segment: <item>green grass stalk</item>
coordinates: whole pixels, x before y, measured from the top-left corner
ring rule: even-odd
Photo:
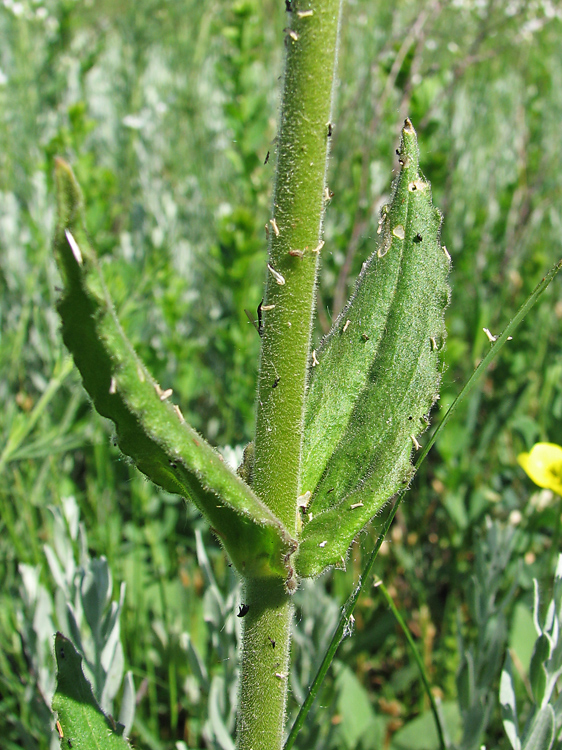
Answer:
[[[379,587],[396,620],[405,636],[412,651],[413,656],[419,670],[426,694],[429,700],[432,713],[434,717],[439,743],[440,750],[446,750],[446,743],[444,733],[435,699],[431,690],[427,671],[412,635],[401,614],[389,593],[382,581],[378,581],[375,586]]]

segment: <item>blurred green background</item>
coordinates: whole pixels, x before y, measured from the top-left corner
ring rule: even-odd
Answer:
[[[121,627],[126,667],[132,670],[138,693],[133,740],[138,748],[229,748],[236,666],[225,667],[219,609],[203,593],[210,588],[224,605],[237,584],[220,549],[195,512],[182,501],[149,485],[113,448],[110,425],[93,412],[62,344],[55,308],[58,279],[50,248],[54,217],[53,158],[60,154],[72,163],[86,196],[89,227],[123,326],[161,387],[172,388],[186,418],[214,444],[237,456],[252,436],[259,338],[243,310],[255,311],[262,295],[266,255],[264,227],[269,215],[286,12],[284,0],[114,0],[4,0],[0,8],[0,291],[0,735],[3,749],[50,747],[50,719],[39,696],[33,641],[21,635],[32,617],[23,604],[21,564],[35,566],[46,590],[56,591],[43,551],[55,535],[52,507],[71,495],[78,501],[92,556],[106,555],[115,583],[127,582]],[[347,1],[344,12],[329,180],[334,196],[327,210],[318,303],[317,337],[325,333],[349,294],[362,263],[374,248],[380,208],[389,196],[401,123],[409,115],[418,131],[422,166],[445,218],[441,237],[453,259],[447,347],[437,422],[490,345],[482,327],[497,334],[562,252],[562,7],[551,0]],[[472,592],[479,549],[509,548],[497,586],[498,601],[513,586],[503,611],[505,636],[520,658],[522,697],[529,656],[529,617],[533,575],[547,587],[554,571],[553,541],[561,507],[548,492],[537,493],[516,464],[516,455],[539,439],[562,444],[562,286],[557,278],[448,427],[407,495],[377,569],[406,615],[456,733],[459,668],[469,644],[484,654]],[[353,638],[348,638],[298,746],[304,748],[434,748],[412,721],[426,721],[427,703],[404,639],[375,589],[359,604]],[[347,571],[325,576],[298,596],[291,709],[293,713],[339,607],[350,590],[376,534],[376,525],[353,551]],[[495,700],[497,669],[489,678],[486,742],[496,748],[504,743]],[[214,694],[187,656],[185,632],[219,687]],[[487,537],[492,519],[511,534],[509,544]],[[202,573],[202,548],[212,561],[213,582]],[[202,534],[198,557],[195,530]]]

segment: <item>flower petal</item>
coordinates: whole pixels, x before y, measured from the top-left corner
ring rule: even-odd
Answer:
[[[549,489],[562,496],[562,447],[558,445],[549,443],[537,443],[533,447],[530,453],[522,453],[517,457],[518,462],[534,483],[541,487]]]

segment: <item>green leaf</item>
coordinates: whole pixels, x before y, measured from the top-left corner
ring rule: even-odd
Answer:
[[[109,297],[95,253],[89,242],[85,226],[82,194],[69,165],[58,159],[55,172],[58,204],[58,217],[54,246],[55,254],[64,282],[64,290],[58,304],[64,340],[82,376],[84,385],[100,414],[114,420],[119,447],[150,480],[169,491],[190,498],[206,517],[240,573],[250,577],[286,577],[289,571],[288,557],[297,546],[281,523],[253,492],[247,484],[226,466],[221,456],[185,422],[178,407],[167,402],[171,392],[163,391],[151,376],[135,353],[120,325]]]
[[[358,747],[361,737],[369,737],[369,747],[378,747],[384,742],[384,722],[381,717],[377,717],[372,707],[367,690],[363,687],[351,669],[342,663],[337,663],[335,686],[337,696],[336,711],[341,720],[336,728],[337,746],[341,748],[354,748]],[[373,735],[378,736],[378,743]]]
[[[82,659],[71,642],[58,632],[55,639],[55,652],[57,664],[57,686],[52,705],[53,710],[57,713],[61,750],[125,750],[131,746],[118,732],[118,727],[112,719],[104,714],[94,697],[91,686],[84,676],[81,665]]]
[[[519,737],[516,698],[513,680],[511,655],[508,650],[506,657],[504,667],[501,675],[499,696],[504,730],[514,750],[521,750],[521,741]]]
[[[553,708],[549,703],[536,713],[531,722],[522,745],[522,750],[551,750],[555,739],[555,717]]]
[[[448,274],[451,260],[439,241],[441,214],[432,204],[430,186],[419,170],[417,137],[410,121],[405,121],[399,155],[402,168],[394,185],[391,204],[382,211],[378,247],[364,266],[354,294],[314,356],[305,408],[305,426],[300,494],[312,493],[306,513],[297,566],[300,576],[315,576],[330,565],[341,565],[353,539],[395,493],[407,486],[414,475],[410,457],[419,435],[427,428],[429,411],[438,396],[440,351],[445,341],[444,311],[449,301]]]
[[[542,704],[545,693],[548,677],[546,666],[551,654],[551,644],[548,636],[543,633],[537,638],[531,660],[529,672],[529,677],[535,703],[540,706]]]
[[[461,709],[467,711],[475,699],[475,687],[474,660],[473,654],[466,650],[462,656],[460,665],[457,672],[456,681],[458,696],[458,702]]]
[[[517,659],[521,666],[524,673],[528,672],[537,634],[534,626],[532,614],[529,610],[528,603],[518,602],[514,607],[513,614],[511,620],[511,626],[509,640],[509,648],[515,654]]]
[[[396,732],[391,741],[390,750],[439,750],[440,744],[432,713],[428,710]],[[461,717],[456,703],[450,702],[441,704],[440,709],[442,719],[448,730],[448,735],[456,740],[460,734],[461,724]]]

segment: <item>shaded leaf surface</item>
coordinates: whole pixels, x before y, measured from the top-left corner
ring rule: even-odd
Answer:
[[[553,745],[555,737],[555,717],[553,707],[548,704],[540,709],[533,718],[528,732],[522,745],[522,750],[549,750]]]
[[[314,576],[330,565],[341,564],[354,537],[395,493],[407,486],[414,474],[410,458],[417,436],[427,428],[429,410],[439,395],[439,353],[445,342],[444,311],[449,301],[448,274],[451,260],[439,242],[441,215],[432,205],[430,185],[419,171],[417,138],[411,123],[406,119],[399,154],[401,170],[394,186],[391,205],[383,209],[377,249],[365,264],[352,297],[316,353],[318,364],[312,367],[306,405],[301,492],[311,491],[298,559],[298,572],[304,576]]]

